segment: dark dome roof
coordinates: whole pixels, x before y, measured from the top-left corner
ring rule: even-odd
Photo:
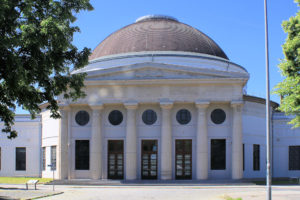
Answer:
[[[200,53],[216,56],[226,59],[228,58],[221,48],[211,39],[206,35],[200,31],[188,25],[179,22],[174,18],[165,16],[156,15],[152,16],[140,17],[136,22],[118,30],[110,35],[97,46],[92,53],[89,59],[92,60],[104,56],[123,53],[147,51],[180,51]]]

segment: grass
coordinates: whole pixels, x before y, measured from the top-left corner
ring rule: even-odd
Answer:
[[[225,195],[222,197],[226,200],[242,200],[242,198],[233,198],[227,195]]]
[[[0,183],[3,184],[24,184],[29,180],[33,179],[35,180],[39,180],[39,184],[42,184],[52,181],[52,178],[45,178],[29,177],[0,177]]]

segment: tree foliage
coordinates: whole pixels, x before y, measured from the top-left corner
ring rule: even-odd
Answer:
[[[40,111],[39,105],[42,103],[49,103],[47,107],[51,112],[51,117],[59,119],[58,104],[55,97],[63,93],[65,98],[70,98],[73,100],[84,96],[84,92],[80,89],[83,87],[84,74],[70,74],[71,68],[78,69],[87,64],[90,49],[86,48],[80,51],[72,43],[74,33],[80,31],[78,27],[72,24],[76,19],[75,15],[82,10],[92,10],[93,8],[88,0],[0,0],[0,118],[4,123],[4,127],[2,131],[8,133],[8,137],[12,138],[17,136],[17,132],[12,128],[14,121],[14,112],[16,106],[20,106],[29,111],[33,119]]]
[[[287,34],[287,38],[283,46],[283,52],[285,57],[279,65],[280,70],[282,75],[284,76],[284,80],[278,84],[275,88],[275,93],[279,94],[282,98],[282,101],[279,110],[285,112],[286,114],[295,116],[290,122],[290,124],[293,124],[295,128],[300,126],[300,11],[298,11],[296,15],[292,17],[288,20],[283,22],[282,26],[284,30]],[[300,6],[300,0],[296,0],[295,2]]]

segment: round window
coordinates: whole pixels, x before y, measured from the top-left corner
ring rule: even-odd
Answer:
[[[82,126],[86,125],[89,121],[89,113],[86,111],[82,111],[84,110],[77,112],[75,118],[76,123],[80,125],[81,126]]]
[[[226,113],[221,109],[216,109],[212,111],[211,116],[211,120],[214,122],[212,123],[219,124],[220,124],[224,122],[226,118]]]
[[[149,109],[145,111],[144,111],[142,115],[142,119],[145,124],[147,125],[151,125],[155,123],[157,119],[157,117],[156,112],[150,109]]]
[[[113,125],[119,125],[123,120],[123,114],[118,110],[114,110],[112,111],[111,111],[108,117],[109,122]]]
[[[190,111],[189,111],[186,109],[182,109],[178,111],[176,115],[176,119],[178,123],[183,125],[188,124],[191,120],[191,115]]]

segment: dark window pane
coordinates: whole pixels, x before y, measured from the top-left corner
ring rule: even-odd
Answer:
[[[75,149],[75,169],[78,170],[89,170],[89,140],[76,140]]]
[[[56,170],[56,146],[51,146],[51,166],[52,166],[51,170]]]
[[[226,118],[226,113],[221,109],[216,109],[214,110],[213,110],[211,114],[211,118],[212,122],[216,124],[220,124],[224,122]]]
[[[226,140],[224,139],[212,139],[211,142],[211,170],[225,170],[226,168]]]
[[[26,168],[26,148],[21,147],[17,147],[16,150],[16,170],[24,170],[25,172]]]
[[[123,179],[124,164],[123,151],[123,141],[121,140],[109,140],[108,143],[108,178],[111,179]]]
[[[117,110],[112,110],[114,111],[111,111],[108,117],[109,121],[112,125],[119,125],[123,120],[123,116],[121,112]]]
[[[80,111],[76,113],[75,119],[76,123],[80,125],[81,126],[82,126],[86,125],[89,121],[89,115],[87,111]]]
[[[289,146],[289,170],[300,170],[300,146]]]
[[[42,147],[42,170],[45,170],[46,168],[46,148],[44,147]]]
[[[151,125],[155,123],[157,119],[157,116],[155,111],[149,109],[149,110],[144,111],[142,115],[142,119],[145,124],[147,125]]]
[[[255,171],[259,171],[260,169],[260,145],[256,144],[254,144],[253,147],[253,170]]]
[[[176,119],[178,123],[183,125],[188,124],[191,120],[191,113],[186,109],[182,109],[178,111],[176,115]]]

